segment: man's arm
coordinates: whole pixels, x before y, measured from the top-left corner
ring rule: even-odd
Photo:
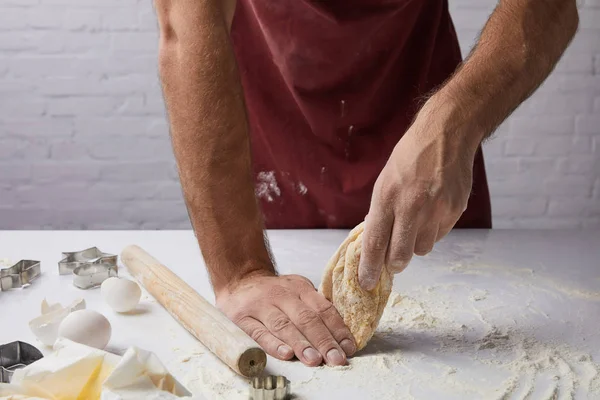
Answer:
[[[368,290],[376,286],[383,265],[387,264],[395,272],[402,272],[414,254],[423,255],[431,251],[434,245],[450,231],[465,210],[471,189],[474,156],[479,146],[549,75],[572,39],[578,27],[578,14],[575,0],[501,0],[482,31],[478,43],[464,63],[442,88],[432,95],[417,115],[413,124],[398,143],[375,185],[365,228],[359,278],[362,287]]]
[[[265,243],[262,216],[256,200],[252,175],[250,145],[243,93],[229,36],[235,5],[234,0],[155,0],[160,29],[159,68],[170,123],[172,140],[187,208],[214,288],[218,306],[272,356],[287,360],[295,355],[305,364],[317,365],[324,361],[336,365],[346,364],[345,355],[356,351],[352,335],[335,309],[305,277],[277,275]]]
[[[536,90],[552,71],[577,31],[578,23],[578,12],[575,0],[502,0],[490,17],[481,34],[478,42],[471,52],[466,61],[444,88],[438,92],[433,101],[443,101],[452,104],[459,119],[465,123],[463,129],[466,135],[472,134],[478,143],[489,136],[514,110]]]
[[[190,218],[201,248],[215,291],[219,291],[241,277],[254,272],[275,272],[264,242],[261,216],[255,197],[251,169],[250,148],[243,95],[229,38],[229,29],[224,7],[220,1],[156,0],[156,5],[160,28],[159,69],[170,122],[172,142]]]

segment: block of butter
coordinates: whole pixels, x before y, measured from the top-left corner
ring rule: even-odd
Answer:
[[[15,372],[10,384],[0,384],[0,399],[13,399],[76,400],[80,399],[117,400],[142,399],[177,399],[181,398],[194,399],[193,395],[171,375],[154,353],[131,346],[122,357],[61,338],[54,344],[54,352],[34,363]]]

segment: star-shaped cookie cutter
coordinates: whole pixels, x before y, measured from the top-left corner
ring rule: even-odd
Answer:
[[[60,275],[74,274],[73,283],[76,287],[83,289],[89,289],[99,286],[102,282],[110,277],[114,277],[118,276],[117,255],[102,252],[95,246],[90,248],[76,252],[62,252],[63,258],[58,264],[59,272]]]
[[[41,272],[41,266],[40,261],[28,260],[21,260],[12,266],[4,269],[0,269],[0,291],[4,291],[27,286],[36,278],[40,276]]]

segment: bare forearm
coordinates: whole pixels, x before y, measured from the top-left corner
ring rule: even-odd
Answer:
[[[477,44],[465,62],[443,88],[431,98],[433,103],[439,105],[443,103],[451,109],[448,113],[460,126],[476,144],[491,135],[498,125],[538,88],[551,72],[576,32],[578,23],[578,15],[575,0],[502,0],[492,14],[484,28]]]
[[[243,94],[230,41],[225,13],[220,1],[168,0],[156,0],[156,4],[161,33],[160,46],[160,74],[171,127],[172,141],[188,211],[215,289],[219,290],[242,276],[257,270],[273,270],[263,237],[262,218],[255,198],[251,170],[251,156]]]

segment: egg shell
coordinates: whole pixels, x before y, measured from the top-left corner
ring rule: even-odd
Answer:
[[[101,286],[101,293],[104,300],[114,311],[121,313],[130,311],[136,308],[140,300],[142,293],[140,287],[136,282],[123,278],[112,277],[104,281]]]
[[[111,334],[111,326],[109,321],[101,314],[95,311],[86,309],[70,313],[62,322],[59,327],[58,336],[71,340],[75,342],[99,349],[104,349],[110,340]]]
[[[57,310],[65,308],[59,303],[51,304],[48,303],[46,299],[44,299],[41,304],[41,313],[42,315],[50,313]]]
[[[69,313],[86,308],[86,304],[84,299],[80,298],[71,303],[69,306],[65,307],[58,303],[50,305],[47,303],[46,299],[43,300],[41,308],[43,313],[29,322],[29,327],[36,337],[46,346],[52,346],[57,339],[59,326]]]
[[[43,314],[29,322],[29,327],[36,337],[46,346],[52,346],[57,339],[59,326],[69,313],[69,309],[61,308],[49,313]]]

